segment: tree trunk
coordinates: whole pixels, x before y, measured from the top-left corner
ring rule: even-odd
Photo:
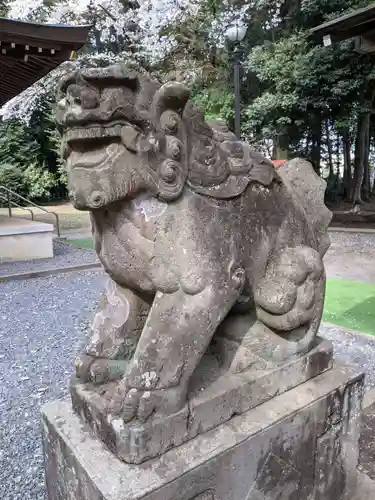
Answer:
[[[316,172],[320,175],[321,150],[322,130],[321,124],[322,125],[320,116],[314,115],[311,130],[312,145],[311,152],[311,161]]]
[[[355,150],[354,173],[352,185],[351,200],[354,205],[362,203],[361,190],[364,177],[366,150],[366,144],[369,131],[370,113],[368,112],[363,112],[359,114],[358,120]]]
[[[341,176],[341,171],[340,166],[341,168],[340,151],[340,144],[341,140],[339,132],[337,132],[336,137],[336,173],[339,180]]]
[[[358,120],[356,140],[355,151],[354,173],[352,185],[352,197],[353,206],[362,203],[361,190],[365,172],[365,163],[369,161],[366,157],[369,144],[369,131],[372,105],[375,97],[375,86],[367,92],[368,99],[363,101],[362,106],[367,108],[359,113]]]
[[[306,143],[304,152],[304,156],[307,158],[309,157],[309,153],[311,144],[311,138],[310,133],[306,138]]]
[[[369,159],[370,137],[370,116],[369,118],[369,124],[367,132],[365,139],[364,165],[364,174],[362,188],[362,196],[365,201],[369,200],[371,188],[370,187],[370,178]]]
[[[280,160],[288,160],[289,156],[289,136],[287,132],[288,131],[283,131],[277,135],[276,142],[276,146],[274,150],[275,152],[275,158],[273,159]]]
[[[347,129],[342,135],[343,148],[344,160],[344,196],[346,200],[350,200],[351,194],[352,177],[351,160],[351,148],[349,132]]]
[[[331,141],[329,127],[329,123],[327,119],[325,122],[325,127],[327,146],[328,154],[329,174],[329,178],[331,179],[334,175],[333,154],[332,142]]]

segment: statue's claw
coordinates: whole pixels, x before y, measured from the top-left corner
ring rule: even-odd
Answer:
[[[184,406],[185,400],[185,390],[181,387],[176,387],[152,390],[145,390],[133,388],[129,389],[125,388],[122,380],[113,393],[106,395],[109,399],[107,407],[108,413],[114,415],[121,415],[125,423],[129,423],[133,420],[137,420],[141,422],[147,421],[153,413],[166,414],[177,412]]]
[[[137,414],[137,411],[139,403],[140,395],[138,390],[133,388],[129,390],[124,399],[123,403],[122,414],[124,422],[129,422],[135,418]]]
[[[76,358],[75,363],[76,377],[80,379],[84,382],[87,382],[91,380],[90,370],[91,366],[95,359],[91,356],[85,354],[81,354],[80,356]]]
[[[138,419],[142,422],[146,421],[154,411],[154,410],[160,406],[160,394],[156,391],[145,391],[139,401],[138,414]]]

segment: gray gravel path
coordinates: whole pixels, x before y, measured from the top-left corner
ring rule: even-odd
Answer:
[[[67,395],[68,381],[73,369],[74,358],[85,338],[84,327],[92,316],[104,282],[104,274],[99,272],[77,272],[66,274],[54,275],[52,277],[0,283],[0,485],[0,499],[5,500],[44,500],[44,488],[43,463],[40,436],[40,406],[46,402]]]
[[[330,232],[329,235],[331,239],[331,246],[324,259],[328,277],[333,278],[342,278],[350,280],[372,283],[375,283],[375,234],[369,234],[331,232]]]
[[[335,358],[345,364],[349,364],[354,366],[360,370],[366,373],[366,391],[375,387],[375,338],[348,331],[342,328],[327,324],[321,325],[319,335],[332,341],[334,346],[334,354]]]
[[[68,383],[72,370],[74,359],[85,339],[85,327],[92,316],[105,280],[104,272],[76,272],[35,279],[0,283],[0,499],[5,500],[43,500],[45,493],[43,471],[43,461],[40,437],[40,408],[45,402],[66,396],[68,392]],[[333,341],[337,359],[356,366],[367,373],[367,388],[375,387],[375,339],[346,331],[342,328],[324,324],[321,328],[320,335]],[[363,248],[366,248],[366,242],[362,240]]]
[[[58,269],[63,267],[72,266],[83,264],[100,263],[94,251],[73,247],[73,246],[56,241],[54,241],[54,256],[53,258],[11,263],[0,263],[0,276],[12,274],[18,274],[49,269]]]

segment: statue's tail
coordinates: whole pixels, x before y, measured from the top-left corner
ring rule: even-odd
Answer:
[[[305,160],[297,158],[285,163],[278,168],[277,171],[286,186],[290,191],[298,206],[302,206],[309,222],[313,227],[318,240],[319,248],[319,252],[322,258],[330,246],[330,240],[327,231],[332,218],[332,214],[324,204],[324,198],[326,187],[326,182],[316,174],[311,163]]]

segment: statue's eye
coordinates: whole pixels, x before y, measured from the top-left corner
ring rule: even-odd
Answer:
[[[130,123],[129,121],[129,126],[137,133],[142,133],[142,129],[137,125],[133,123]]]
[[[81,98],[82,92],[82,87],[79,86],[75,84],[72,84],[68,86],[66,93],[67,96],[69,101],[74,103],[77,104],[81,104],[82,102],[82,96]]]

